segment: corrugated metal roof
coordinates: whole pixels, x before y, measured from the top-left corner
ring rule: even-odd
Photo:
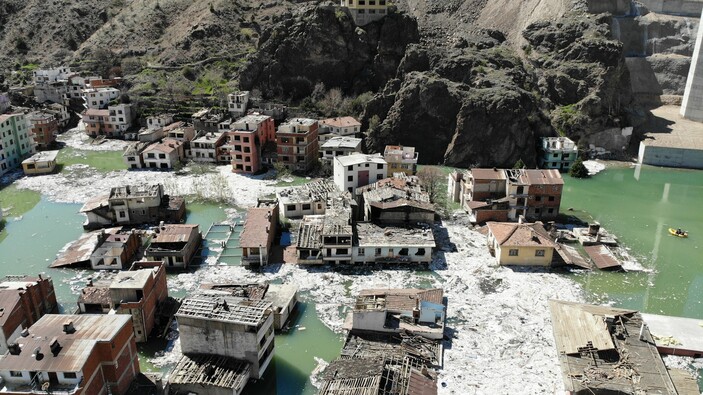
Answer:
[[[22,347],[19,355],[7,354],[0,358],[0,370],[42,371],[55,372],[73,372],[80,371],[92,352],[97,342],[109,342],[127,325],[131,325],[131,317],[127,315],[66,315],[50,314],[44,316],[29,329],[30,336],[24,337],[19,337],[16,342]],[[51,351],[50,344],[55,337],[61,348],[55,356]],[[63,330],[63,325],[71,320],[76,332],[67,334]],[[39,347],[42,357],[37,358],[34,352]]]
[[[194,232],[198,232],[199,226],[196,224],[165,224],[154,235],[151,242],[152,244],[157,243],[165,243],[186,242],[190,239],[190,235]]]

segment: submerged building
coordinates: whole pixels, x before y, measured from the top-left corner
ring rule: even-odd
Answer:
[[[0,283],[0,356],[8,351],[8,345],[13,344],[21,334],[23,330],[29,327],[45,314],[57,312],[58,307],[52,279],[41,274],[36,277],[24,276],[6,276]]]
[[[187,356],[210,355],[220,356],[248,364],[250,377],[254,379],[260,379],[271,362],[274,352],[274,317],[270,302],[234,296],[227,292],[208,290],[201,290],[184,299],[176,315],[179,326],[182,353]]]
[[[202,243],[202,236],[199,230],[199,225],[195,224],[160,224],[155,230],[148,248],[145,253],[145,259],[153,261],[164,261],[167,268],[187,268],[200,248]]]
[[[132,185],[112,188],[108,196],[98,196],[85,203],[80,211],[87,216],[87,220],[83,225],[85,229],[92,229],[117,225],[128,225],[155,224],[160,222],[177,223],[184,221],[186,211],[185,198],[178,196],[170,196],[164,193],[163,185],[159,184],[152,185]]]

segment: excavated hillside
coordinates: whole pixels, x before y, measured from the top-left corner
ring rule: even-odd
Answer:
[[[78,70],[107,75],[123,74],[132,99],[153,111],[169,110],[185,113],[199,106],[218,103],[227,92],[239,88],[307,110],[322,108],[316,103],[330,88],[347,98],[364,97],[352,107],[367,128],[365,147],[377,152],[390,142],[422,147],[421,162],[463,166],[510,166],[520,158],[529,165],[535,164],[538,136],[567,135],[584,144],[598,144],[605,134],[636,123],[643,115],[631,92],[639,85],[630,83],[630,72],[635,61],[625,57],[633,47],[627,29],[616,30],[625,12],[634,8],[628,0],[442,0],[400,0],[385,19],[365,26],[355,26],[349,14],[330,1],[240,0],[213,0],[205,3],[182,0],[113,0],[109,2],[56,0],[9,0],[0,5],[0,44],[9,49],[0,55],[0,68],[7,71],[66,62]],[[664,37],[649,42],[656,48],[667,47],[667,59],[646,58],[651,65],[678,63],[677,53],[689,53],[690,42],[679,43]],[[669,25],[637,16],[638,26],[658,26],[661,31],[688,28],[690,24]],[[677,72],[663,82],[664,90],[676,92],[681,73]]]

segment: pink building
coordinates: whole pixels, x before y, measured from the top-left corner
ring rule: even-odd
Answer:
[[[244,173],[256,173],[261,169],[262,165],[261,155],[262,149],[265,143],[276,140],[276,132],[274,122],[272,118],[265,115],[252,114],[244,117],[231,124],[230,130],[226,132],[228,140],[228,144],[231,148],[231,160],[233,172]]]

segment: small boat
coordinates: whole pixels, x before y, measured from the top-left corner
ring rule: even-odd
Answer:
[[[687,238],[688,236],[688,232],[686,231],[682,231],[682,233],[677,233],[677,230],[672,228],[669,228],[669,233],[672,235],[683,238]]]

